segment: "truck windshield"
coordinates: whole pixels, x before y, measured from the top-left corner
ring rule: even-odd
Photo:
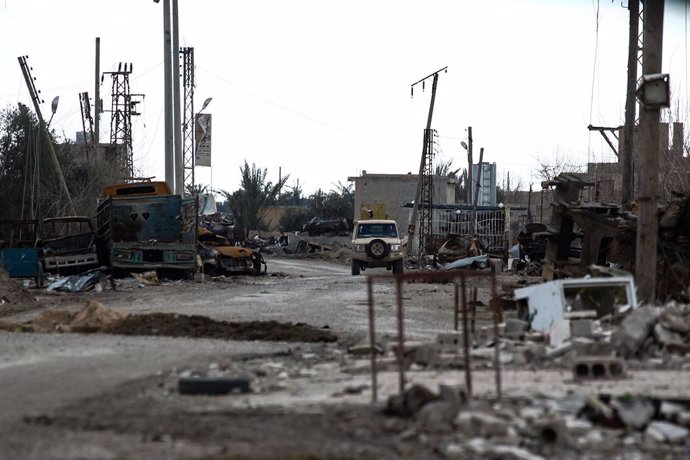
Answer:
[[[388,224],[359,224],[357,235],[357,237],[365,238],[370,237],[383,237],[396,238],[397,234],[396,225],[392,223]]]

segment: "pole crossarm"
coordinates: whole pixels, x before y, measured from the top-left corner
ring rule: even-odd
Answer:
[[[614,137],[619,140],[617,133],[622,129],[624,129],[624,126],[612,127],[598,127],[589,125],[587,130],[594,131],[598,131],[603,137],[617,158],[619,155],[618,150],[607,136],[607,132],[611,132]]]

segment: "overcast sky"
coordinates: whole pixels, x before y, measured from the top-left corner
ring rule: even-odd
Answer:
[[[360,173],[417,173],[431,92],[431,79],[410,98],[410,84],[441,68],[449,67],[439,78],[433,124],[439,135],[437,161],[453,161],[454,168],[466,167],[467,157],[460,144],[472,125],[476,163],[480,147],[484,147],[484,161],[497,163],[500,185],[509,171],[513,186],[519,178],[524,188],[541,180],[533,173],[538,163],[557,156],[585,165],[588,161],[611,161],[613,156],[599,134],[589,132],[586,126],[618,126],[624,123],[628,20],[628,12],[619,1],[575,0],[424,0],[299,0],[285,1],[179,0],[180,45],[195,47],[197,111],[208,96],[214,98],[205,112],[213,114],[213,168],[197,168],[197,183],[231,191],[239,187],[239,169],[244,160],[266,169],[274,182],[280,172],[291,175],[287,185],[301,184],[306,195],[319,188],[326,190]],[[132,62],[131,92],[146,95],[138,109],[143,115],[133,118],[134,165],[143,175],[164,178],[163,4],[147,0],[1,0],[0,5],[0,108],[31,103],[16,57],[26,55],[44,99],[43,112],[49,116],[51,99],[60,95],[60,103],[51,127],[70,140],[81,127],[79,92],[94,94],[95,38],[101,37],[101,71],[116,70],[118,62]],[[688,68],[687,1],[666,1],[663,72],[670,73],[675,107],[684,121],[688,113]],[[105,109],[109,109],[112,80],[107,75],[101,88]],[[102,114],[100,139],[110,137],[110,115]]]

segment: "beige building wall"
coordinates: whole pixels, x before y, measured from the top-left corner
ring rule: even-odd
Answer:
[[[411,208],[402,208],[403,205],[414,201],[418,183],[418,175],[408,174],[368,174],[364,170],[361,176],[348,177],[348,181],[355,183],[355,190],[354,219],[358,220],[363,207],[383,212],[387,218],[396,220],[399,229],[404,232],[408,227]],[[454,204],[455,190],[457,179],[443,176],[433,176],[433,202],[439,204]]]

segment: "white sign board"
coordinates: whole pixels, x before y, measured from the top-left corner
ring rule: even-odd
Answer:
[[[211,147],[212,119],[211,114],[204,114],[196,114],[195,133],[196,145],[195,166],[211,166]]]

